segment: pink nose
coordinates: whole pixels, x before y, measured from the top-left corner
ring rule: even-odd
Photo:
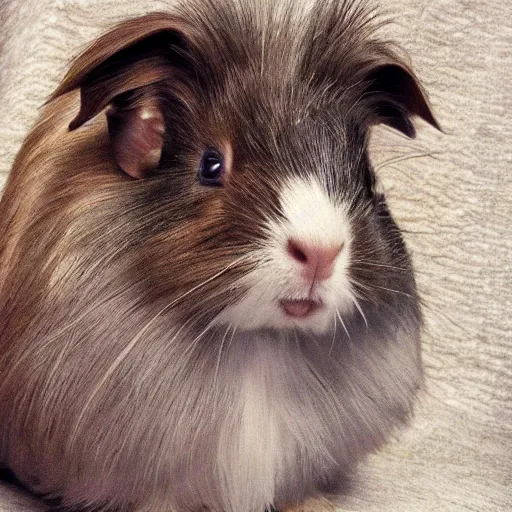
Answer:
[[[293,239],[289,239],[287,249],[288,253],[293,259],[302,264],[303,275],[308,281],[315,280],[324,280],[328,278],[332,275],[336,260],[343,248],[343,244],[332,246],[324,246],[311,244]]]

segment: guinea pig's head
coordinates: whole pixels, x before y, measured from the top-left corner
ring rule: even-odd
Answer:
[[[211,2],[190,3],[173,14],[153,14],[125,22],[95,42],[74,64],[53,98],[80,88],[81,108],[69,129],[86,130],[84,123],[106,111],[112,154],[116,161],[120,181],[129,182],[124,215],[130,218],[130,230],[124,233],[138,260],[133,276],[145,301],[156,301],[184,318],[208,324],[230,325],[234,329],[301,329],[322,333],[354,321],[366,322],[369,309],[385,311],[393,319],[406,307],[417,307],[414,279],[402,238],[388,211],[368,156],[368,133],[375,124],[384,123],[412,138],[415,132],[410,118],[417,116],[438,127],[416,76],[388,45],[378,40],[370,17],[350,2],[318,2],[304,13],[291,2],[259,7],[248,2]]]

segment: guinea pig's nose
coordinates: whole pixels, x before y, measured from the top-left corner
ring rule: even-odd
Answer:
[[[326,246],[322,245],[309,243],[291,238],[288,241],[287,252],[293,259],[301,264],[303,268],[303,275],[308,280],[324,280],[328,278],[332,275],[336,259],[343,249],[343,243],[335,245]]]

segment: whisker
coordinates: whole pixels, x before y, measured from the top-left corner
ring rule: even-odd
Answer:
[[[235,334],[238,329],[239,325],[237,325],[233,327],[232,333],[230,339],[228,343],[227,350],[230,348],[234,338]]]
[[[365,290],[370,293],[372,289],[379,289],[398,294],[406,296],[412,299],[412,295],[402,291],[389,288],[369,283],[363,284],[355,279],[350,275],[349,279],[352,285],[356,288],[353,292],[357,292],[358,287],[361,290]],[[363,296],[362,299],[369,300],[373,302],[371,297]]]
[[[248,255],[244,255],[232,262],[225,267],[220,271],[201,283],[195,286],[189,290],[173,301],[164,308],[164,311],[170,308],[185,297],[209,283],[222,275],[235,265],[245,259],[248,259]]]
[[[218,374],[220,366],[222,353],[225,341],[228,333],[231,328],[232,327],[229,323],[224,334],[221,341],[217,359],[216,365],[213,382],[213,387],[216,387]]]
[[[351,298],[362,317],[366,326],[367,331],[369,327],[369,325],[367,319],[360,305],[360,304],[355,295],[351,294]]]
[[[346,333],[349,339],[351,340],[351,337],[343,320],[341,316],[341,315],[337,309],[336,312],[336,313],[342,325],[342,326]]]
[[[337,316],[335,312],[334,317],[334,330],[333,337],[330,348],[329,352],[329,356],[331,355],[335,340],[336,335],[337,321]]]
[[[194,349],[197,344],[207,332],[211,330],[215,323],[217,319],[216,315],[207,325],[196,337],[188,346],[183,352],[182,355],[187,355]]]
[[[405,271],[409,271],[410,269],[402,267],[400,267],[389,265],[373,263],[365,260],[351,260],[351,263],[356,263],[365,265],[391,269],[394,270]]]
[[[351,284],[352,282],[353,287],[361,289],[361,290],[365,290],[369,292],[371,291],[371,288],[369,286],[362,283],[353,278],[353,276],[351,276],[349,277]]]
[[[412,295],[402,291],[389,288],[375,285],[369,285],[374,288],[380,289],[398,294],[406,296],[410,298],[412,298]]]
[[[394,164],[405,161],[419,158],[430,157],[434,157],[439,152],[429,152],[428,151],[424,152],[411,154],[389,159],[379,163],[375,168],[375,171],[378,172],[387,167]]]

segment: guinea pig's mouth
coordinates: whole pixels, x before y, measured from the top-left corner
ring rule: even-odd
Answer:
[[[294,299],[290,300],[280,300],[279,303],[280,307],[287,316],[295,318],[305,318],[311,315],[323,306],[322,302],[317,300],[307,299]]]

